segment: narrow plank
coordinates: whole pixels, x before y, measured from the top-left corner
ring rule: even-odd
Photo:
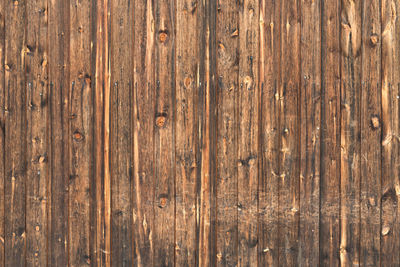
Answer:
[[[299,260],[298,264],[302,266],[319,266],[319,225],[320,175],[321,121],[321,8],[321,1],[316,1],[302,0],[301,5],[301,76],[300,111],[300,202],[300,213]]]
[[[321,1],[321,43],[322,41],[321,54],[322,58],[321,65],[321,145],[320,210],[320,237],[319,241],[320,249],[320,259],[319,264],[322,266],[339,266],[340,232],[339,224],[340,212],[340,42],[340,4],[339,0],[333,0],[331,1]]]
[[[5,150],[5,99],[5,61],[4,62],[5,56],[5,1],[1,1],[0,4],[0,87],[0,151],[0,192],[4,192],[5,178],[4,166],[5,162],[4,160]],[[0,219],[0,265],[4,267],[5,261],[5,244],[4,219]],[[5,211],[4,206],[5,200],[5,196],[3,193],[0,197],[0,218],[5,218]]]
[[[361,1],[348,1],[343,0],[341,7],[341,96],[341,202],[341,228],[340,251],[340,260],[342,265],[359,264],[360,214],[360,168],[361,154],[360,131],[361,127],[360,122],[361,80],[361,34],[362,30],[361,25]]]
[[[238,260],[238,223],[237,219],[238,213],[238,187],[237,172],[238,168],[237,155],[237,96],[239,88],[238,81],[239,59],[239,43],[236,31],[239,31],[238,25],[239,17],[239,3],[225,0],[220,0],[217,4],[216,36],[217,40],[217,88],[217,149],[216,154],[217,168],[217,227],[217,231],[216,235],[217,241],[217,266],[233,266],[237,264]]]
[[[259,82],[259,23],[259,7],[257,2],[253,0],[245,0],[239,8],[239,19],[238,32],[233,35],[239,34],[239,72],[238,105],[238,130],[238,156],[238,220],[238,266],[257,266],[258,258],[258,200],[259,134],[259,126],[260,110],[259,101],[260,97]]]
[[[116,1],[111,1],[111,27],[110,31],[111,37],[111,53],[110,57],[111,67],[111,102],[110,106],[111,154],[110,158],[111,162],[111,220],[111,244],[112,266],[132,266],[133,262],[133,234],[132,195],[132,173],[133,169],[132,160],[132,133],[133,73],[132,69],[133,63],[133,20],[131,15],[133,11],[133,3],[128,0],[120,0]]]
[[[365,266],[377,266],[381,264],[380,257],[381,201],[381,129],[380,125],[381,115],[381,41],[376,39],[381,33],[380,2],[368,0],[363,2],[362,27],[362,39],[363,41],[361,50],[362,62],[361,93],[360,97],[361,101],[361,167],[361,196],[360,200],[361,210],[361,233],[359,233],[360,243],[360,265]],[[381,233],[385,233],[387,225],[384,225]],[[359,236],[351,236],[352,240]],[[385,138],[382,144],[385,147]]]
[[[280,47],[281,39],[280,23],[281,9],[281,1],[262,0],[260,8],[260,66],[259,70],[260,74],[261,108],[260,138],[262,162],[260,171],[259,190],[259,266],[279,266],[279,261],[279,205],[279,140],[280,136],[279,129],[279,103],[280,99],[278,90],[281,82],[280,61],[281,63],[281,51]]]
[[[197,81],[199,88],[198,98],[199,104],[199,108],[198,112],[199,116],[199,151],[201,159],[200,176],[200,180],[197,189],[197,215],[198,219],[197,223],[198,239],[198,255],[197,266],[216,266],[216,178],[216,104],[216,48],[216,23],[217,1],[208,1],[204,2],[200,1],[198,5],[199,11],[198,19],[202,33],[202,40],[198,43],[200,60],[199,73],[199,80]]]
[[[50,131],[49,137],[50,149],[49,157],[50,177],[49,222],[49,240],[48,263],[52,266],[68,266],[68,201],[69,167],[68,153],[69,139],[68,123],[69,75],[69,3],[66,1],[48,1],[49,19],[48,39],[49,49],[48,63],[49,75],[49,93],[50,113],[49,117]]]
[[[92,26],[93,31],[92,36],[96,41],[93,45],[93,55],[94,69],[92,69],[92,77],[94,75],[94,91],[93,89],[94,97],[94,129],[93,133],[94,159],[94,178],[91,182],[92,187],[91,192],[93,201],[91,205],[92,215],[91,213],[92,238],[90,242],[92,247],[91,262],[93,266],[111,266],[111,231],[110,227],[111,219],[111,198],[110,171],[109,148],[110,140],[109,136],[110,130],[110,75],[109,52],[109,26],[110,22],[109,15],[109,0],[100,1],[94,2],[92,6],[92,21],[94,22]]]
[[[175,245],[175,183],[175,134],[174,124],[175,118],[175,81],[174,77],[175,69],[175,11],[174,3],[166,0],[156,2],[154,6],[155,10],[155,85],[156,89],[155,98],[154,151],[155,175],[154,180],[155,184],[154,199],[155,197],[154,218],[154,266],[170,266],[174,265]]]
[[[154,9],[152,1],[148,1],[136,0],[134,11],[134,33],[135,37],[134,48],[134,114],[133,118],[134,132],[134,184],[133,207],[135,216],[133,221],[134,237],[134,253],[133,257],[135,266],[153,266],[154,245],[152,237],[154,233],[154,213],[153,209],[154,203],[154,162],[152,161],[154,150],[154,108],[155,104],[154,100],[155,96],[154,69],[154,53],[155,33],[152,25],[154,18]]]
[[[175,51],[176,55],[175,70],[175,101],[174,106],[176,107],[175,120],[175,196],[176,214],[175,223],[176,227],[175,236],[175,264],[178,266],[196,266],[196,252],[197,186],[197,169],[199,164],[198,141],[198,122],[197,118],[198,104],[197,97],[199,76],[199,57],[198,42],[202,33],[198,30],[197,17],[200,9],[197,7],[198,3],[191,0],[176,0],[176,30],[175,43],[176,47]]]
[[[299,246],[298,242],[299,222],[299,176],[300,172],[299,159],[299,122],[298,118],[299,110],[298,104],[301,81],[300,80],[300,10],[299,3],[301,2],[297,1],[282,1],[282,12],[280,29],[281,31],[281,48],[282,52],[281,73],[281,84],[279,88],[280,106],[280,122],[278,130],[281,134],[279,164],[280,164],[279,207],[279,229],[280,233],[279,260],[279,265],[291,266],[295,265],[297,261]]]
[[[93,99],[91,77],[91,2],[72,2],[70,4],[70,57],[69,61],[70,67],[70,75],[69,79],[70,83],[69,104],[69,129],[70,133],[69,160],[70,162],[69,167],[69,264],[75,266],[80,266],[90,264],[90,211],[89,207],[90,203],[90,186],[92,174],[92,160],[93,130]]]
[[[396,139],[399,135],[399,90],[400,74],[398,70],[399,58],[397,51],[399,48],[399,38],[400,28],[396,23],[397,15],[400,10],[399,1],[391,1],[383,0],[381,3],[381,57],[381,72],[381,92],[382,110],[381,119],[377,120],[383,125],[380,128],[382,135],[382,155],[381,220],[381,249],[380,254],[381,266],[400,265],[400,256],[398,252],[400,249],[399,209],[398,196],[400,188],[399,179],[399,173],[397,169],[399,165],[398,155],[399,151],[399,145]],[[378,43],[380,39],[376,39]],[[374,38],[369,40],[375,40]]]
[[[5,191],[5,199],[4,208],[7,214],[4,218],[5,244],[5,266],[21,266],[25,265],[26,250],[26,234],[25,221],[26,209],[25,205],[26,201],[26,181],[27,175],[26,152],[26,90],[25,67],[27,52],[25,28],[26,22],[26,1],[8,1],[5,5],[5,20],[6,24],[5,37],[5,88],[6,92],[5,115]]]
[[[49,177],[48,174],[48,133],[47,124],[49,107],[48,98],[48,73],[47,64],[42,64],[47,61],[48,54],[47,39],[48,20],[47,11],[47,1],[43,0],[37,1],[28,0],[26,10],[27,13],[26,38],[27,47],[25,60],[26,60],[25,74],[27,86],[27,105],[26,109],[27,119],[27,155],[26,222],[26,248],[27,252],[26,257],[26,264],[30,266],[46,266],[47,262],[47,202]]]

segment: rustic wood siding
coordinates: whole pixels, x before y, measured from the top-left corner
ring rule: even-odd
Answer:
[[[400,20],[400,0],[217,0],[0,0],[0,266],[368,266],[400,266]]]

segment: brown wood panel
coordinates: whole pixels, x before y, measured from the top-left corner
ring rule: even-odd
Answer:
[[[399,173],[397,169],[399,162],[399,145],[395,138],[399,135],[399,89],[400,75],[398,66],[399,64],[399,56],[395,49],[399,44],[399,37],[400,29],[396,19],[397,15],[400,10],[399,1],[381,1],[381,39],[378,38],[379,34],[371,35],[369,40],[380,42],[381,48],[381,97],[382,105],[381,116],[378,121],[378,128],[381,132],[381,136],[382,146],[381,150],[382,156],[382,163],[381,205],[381,241],[380,246],[381,265],[384,266],[400,264],[400,256],[398,252],[400,244],[399,235],[399,202],[397,196],[400,188]],[[369,192],[376,192],[374,190]]]
[[[50,149],[49,157],[50,175],[49,188],[50,192],[49,201],[49,238],[48,242],[49,246],[47,263],[51,266],[68,266],[68,222],[69,218],[68,207],[69,163],[68,156],[69,142],[70,138],[69,133],[68,120],[69,79],[69,2],[59,1],[55,2],[49,1],[48,5],[49,25],[53,25],[48,30],[49,58],[48,56],[49,82],[49,127],[50,131],[49,138]]]
[[[48,55],[47,38],[48,21],[46,1],[27,1],[27,5],[26,9],[27,13],[26,40],[27,46],[25,61],[25,74],[27,86],[26,97],[27,110],[26,108],[27,124],[26,140],[27,146],[26,153],[27,167],[26,208],[26,247],[27,251],[26,258],[26,264],[30,266],[46,266],[47,262],[47,232],[48,228],[47,213],[48,189],[49,180],[48,171],[48,127],[47,129],[49,103],[48,92],[48,65],[41,62],[47,62]]]
[[[154,210],[154,266],[171,266],[175,264],[175,251],[177,248],[175,245],[175,232],[176,228],[175,221],[176,212],[175,205],[176,184],[175,173],[175,162],[176,158],[175,147],[175,130],[176,104],[175,100],[176,90],[176,82],[174,78],[175,72],[176,48],[175,9],[174,2],[164,0],[155,2],[155,15],[154,19],[155,35],[155,95],[154,154],[153,160],[155,165]]]
[[[375,40],[376,36],[381,34],[381,19],[380,4],[375,1],[363,1],[362,28],[362,43],[361,47],[362,65],[361,90],[360,101],[361,123],[361,162],[360,171],[361,175],[360,202],[361,207],[360,238],[360,265],[365,266],[376,266],[380,264],[384,266],[380,260],[381,228],[381,138],[381,127],[379,126],[381,118],[381,112],[383,108],[381,104],[381,39]],[[383,225],[382,234],[385,233],[387,225]],[[386,140],[382,139],[383,148]],[[387,265],[394,265],[393,261]],[[378,125],[375,123],[378,118]]]
[[[321,1],[321,8],[321,88],[321,156],[320,199],[320,211],[319,230],[320,234],[319,243],[320,247],[319,262],[321,266],[339,266],[340,232],[339,224],[340,214],[340,124],[340,81],[340,0],[333,0],[331,1]]]
[[[110,133],[109,141],[110,157],[110,166],[111,204],[111,266],[132,266],[133,262],[133,211],[132,207],[133,171],[133,155],[132,150],[133,146],[132,135],[133,121],[132,117],[133,113],[132,105],[133,101],[133,19],[131,15],[133,11],[133,3],[129,0],[120,0],[116,1],[111,1],[110,16],[110,83],[109,110],[105,109],[106,113],[106,121],[109,117]]]
[[[278,93],[280,100],[279,104],[280,120],[278,131],[280,132],[279,162],[280,166],[279,176],[279,230],[280,234],[279,255],[279,264],[285,266],[293,266],[297,261],[299,246],[298,240],[299,236],[299,173],[299,134],[300,132],[298,115],[300,111],[298,103],[300,98],[300,88],[301,84],[300,77],[300,34],[301,30],[300,23],[300,1],[295,0],[293,1],[282,1],[282,11],[280,27],[281,33],[281,82]]]
[[[225,0],[221,0],[217,2],[216,34],[217,50],[216,66],[217,80],[217,104],[216,163],[217,161],[216,172],[217,186],[216,191],[217,203],[216,234],[217,266],[234,266],[238,261],[238,178],[237,137],[238,117],[237,100],[239,89],[238,79],[239,71],[239,43],[238,39],[239,23],[239,2],[233,2]]]
[[[26,201],[26,182],[27,178],[26,149],[27,145],[26,136],[27,132],[26,125],[27,116],[26,111],[26,82],[25,71],[27,52],[25,25],[27,21],[26,9],[27,1],[10,1],[5,3],[5,19],[6,23],[5,40],[5,105],[4,109],[5,113],[5,153],[4,157],[5,161],[5,171],[4,194],[5,198],[4,209],[8,211],[8,215],[4,215],[5,247],[5,266],[21,266],[25,264],[26,250],[26,227],[25,223],[26,211],[25,207]]]
[[[133,208],[134,216],[133,224],[134,230],[134,251],[133,258],[135,266],[153,266],[154,262],[154,244],[153,240],[154,228],[154,187],[155,183],[154,176],[154,164],[152,160],[154,155],[154,130],[155,118],[154,114],[155,100],[155,85],[154,74],[155,69],[152,63],[154,59],[155,35],[155,30],[152,26],[154,18],[154,7],[152,1],[143,1],[135,1],[134,15],[135,17],[134,24],[134,82],[133,95],[134,99],[133,116],[133,131],[134,175]]]
[[[400,260],[399,219],[399,55],[400,43],[398,21],[400,2],[396,0],[282,0],[201,1],[197,0],[115,0],[84,1],[13,0],[0,3],[0,266],[351,266],[397,266]]]
[[[239,8],[239,23],[237,32],[232,36],[239,39],[239,64],[238,104],[237,121],[238,119],[237,133],[238,145],[237,160],[238,172],[237,176],[238,182],[238,252],[238,266],[257,266],[258,242],[258,188],[259,166],[259,129],[260,107],[259,102],[260,98],[259,81],[259,46],[258,48],[259,40],[258,30],[259,10],[255,0],[244,1]]]
[[[299,105],[300,105],[300,136],[299,140],[300,144],[300,208],[299,212],[300,216],[299,258],[301,266],[318,266],[319,262],[319,222],[320,218],[319,213],[320,196],[321,138],[321,8],[321,1],[309,1],[303,0],[301,3],[301,36],[302,40],[301,45],[301,85]]]
[[[259,255],[259,264],[262,266],[278,266],[279,254],[279,221],[278,217],[279,199],[279,142],[280,135],[279,126],[279,103],[280,99],[279,92],[279,88],[281,84],[280,75],[281,50],[280,47],[281,40],[280,29],[280,13],[281,8],[280,1],[263,0],[261,4],[260,9],[260,70],[260,76],[261,104],[260,137],[261,163],[259,185],[259,240],[260,244]]]
[[[69,6],[70,10],[70,44],[69,63],[70,67],[69,74],[69,87],[70,85],[68,105],[69,133],[70,142],[68,159],[69,161],[69,184],[68,188],[69,198],[69,264],[73,266],[81,266],[90,264],[90,189],[91,178],[92,176],[92,157],[86,156],[92,152],[93,138],[93,98],[91,76],[91,15],[92,6],[90,1],[71,1]]]

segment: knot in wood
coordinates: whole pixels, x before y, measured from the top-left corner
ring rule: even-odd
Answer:
[[[379,38],[377,34],[372,34],[370,37],[370,42],[372,46],[376,46],[379,40]]]
[[[161,33],[160,31],[159,38],[160,42],[163,43],[167,40],[168,36],[167,32],[163,31]]]
[[[371,126],[373,130],[374,128],[374,130],[379,128],[380,124],[378,116],[372,116],[371,121]]]
[[[162,127],[164,126],[167,118],[165,117],[167,117],[166,114],[161,114],[157,116],[156,119],[156,123],[157,127],[161,128]]]
[[[73,134],[73,139],[78,142],[80,142],[84,140],[84,135],[78,131],[75,131]]]

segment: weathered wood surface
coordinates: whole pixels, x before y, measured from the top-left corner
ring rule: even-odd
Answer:
[[[78,1],[24,0],[1,0],[0,8],[0,266],[400,266],[400,116],[400,45],[399,0],[263,0],[219,1],[177,0],[82,0]]]

